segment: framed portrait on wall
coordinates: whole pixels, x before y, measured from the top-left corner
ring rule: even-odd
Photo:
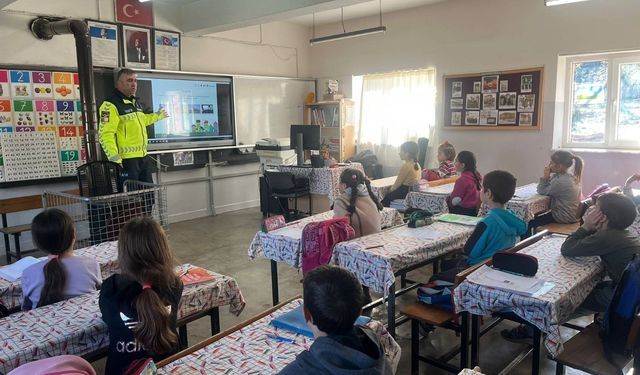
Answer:
[[[151,31],[150,29],[134,26],[126,25],[122,25],[122,48],[124,59],[124,65],[127,67],[152,69],[151,55],[152,57]]]
[[[180,70],[180,56],[181,42],[180,33],[176,32],[154,29],[153,37],[154,49],[154,57],[155,69],[166,70]]]
[[[111,68],[119,66],[119,44],[118,25],[114,23],[110,23],[101,21],[87,20],[87,22],[89,29],[89,35],[91,39],[92,58],[93,66],[106,67],[110,67]]]

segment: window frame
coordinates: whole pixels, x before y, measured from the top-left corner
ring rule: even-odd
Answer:
[[[565,75],[562,147],[599,150],[629,150],[640,151],[640,141],[618,140],[618,118],[620,73],[621,65],[631,63],[640,63],[640,51],[627,51],[621,52],[578,55],[567,57],[564,71]],[[607,92],[605,116],[604,143],[571,142],[571,133],[573,109],[574,77],[575,70],[574,63],[608,61],[607,83],[606,84]]]

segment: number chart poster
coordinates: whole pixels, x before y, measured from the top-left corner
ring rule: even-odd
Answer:
[[[77,73],[65,72],[21,70],[6,70],[0,69],[0,133],[27,132],[50,132],[55,134],[57,151],[60,162],[60,172],[62,176],[71,176],[76,175],[76,168],[85,162],[85,152],[82,148],[83,129],[81,119],[81,108],[79,92],[79,79]],[[4,161],[7,155],[3,155],[0,149],[0,182],[5,182]],[[32,151],[34,155],[38,155],[38,149],[24,151]]]

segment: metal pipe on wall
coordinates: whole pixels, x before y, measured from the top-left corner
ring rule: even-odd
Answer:
[[[31,21],[30,28],[34,36],[41,40],[50,40],[56,35],[73,34],[75,40],[79,80],[79,85],[85,135],[83,141],[87,155],[87,162],[102,160],[102,154],[97,135],[98,126],[97,117],[97,108],[95,100],[91,48],[91,39],[88,32],[88,25],[82,20],[39,17]]]

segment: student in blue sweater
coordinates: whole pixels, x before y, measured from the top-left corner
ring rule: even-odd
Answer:
[[[516,178],[508,172],[497,170],[485,175],[482,184],[481,199],[489,208],[487,215],[479,222],[471,236],[464,245],[464,256],[443,262],[442,266],[443,272],[432,276],[431,280],[441,280],[453,282],[457,273],[488,258],[492,257],[495,252],[513,247],[520,237],[526,232],[527,226],[526,222],[516,216],[510,211],[505,209],[505,204],[514,196],[516,185]]]

